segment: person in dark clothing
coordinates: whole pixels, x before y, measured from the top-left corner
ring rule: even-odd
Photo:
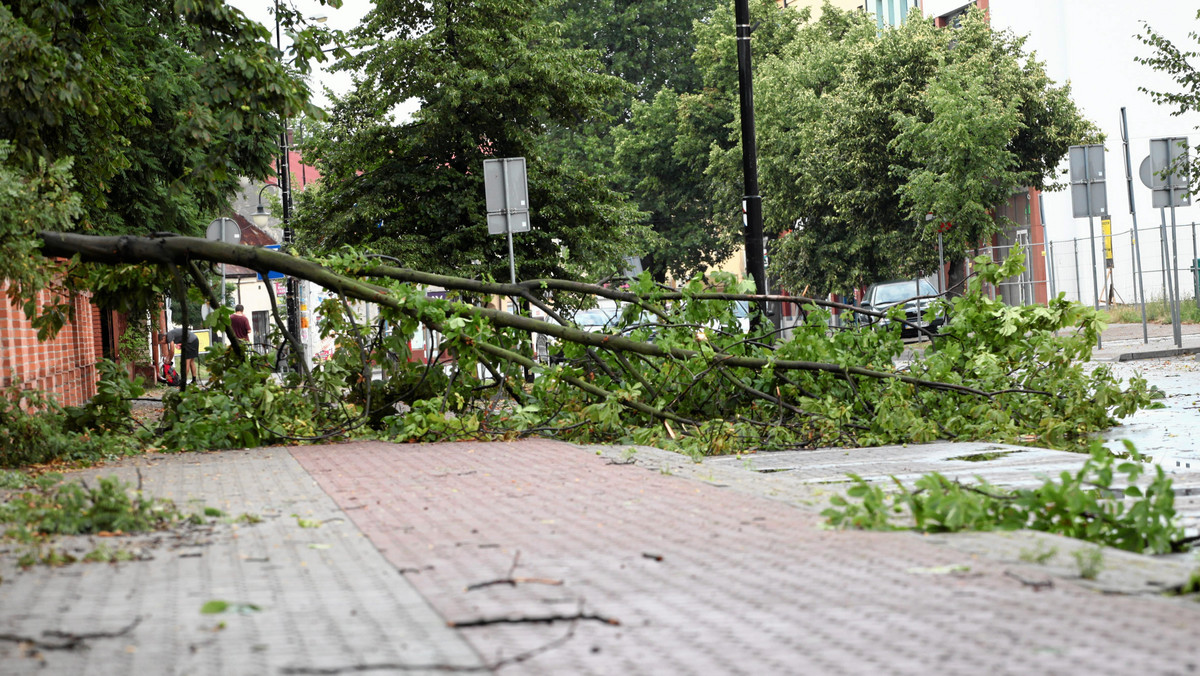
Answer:
[[[234,335],[239,341],[248,342],[251,330],[251,325],[250,321],[244,314],[244,306],[241,304],[236,304],[234,313],[231,317],[231,329]]]
[[[188,342],[183,344],[183,328],[174,328],[167,332],[166,337],[168,352],[167,357],[169,361],[174,355],[174,347],[178,344],[181,348],[182,367],[185,373],[189,373],[194,381],[199,381],[196,361],[199,349],[199,338],[194,332],[188,331]]]

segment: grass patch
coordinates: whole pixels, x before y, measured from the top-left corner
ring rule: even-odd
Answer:
[[[1142,320],[1141,306],[1137,305],[1115,305],[1109,308],[1100,310],[1101,317],[1109,324],[1140,324]],[[1146,306],[1146,322],[1166,325],[1171,324],[1171,313],[1168,305],[1164,299],[1157,299],[1149,302]],[[1185,324],[1200,324],[1200,309],[1194,299],[1182,299],[1180,305],[1181,322]]]

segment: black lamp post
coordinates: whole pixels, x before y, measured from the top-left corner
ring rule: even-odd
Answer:
[[[297,308],[298,288],[298,281],[293,277],[288,276],[286,280],[286,289],[285,306],[287,314],[287,329],[294,337],[299,338],[298,332],[299,324]],[[259,191],[257,197],[257,205],[255,213],[250,216],[251,221],[260,228],[268,226],[271,213],[263,203],[262,195],[265,190],[273,187],[281,190],[281,195],[290,195],[290,191],[285,193],[285,187],[279,184],[265,184]],[[292,240],[293,233],[289,226],[290,209],[285,201],[282,219],[284,230],[284,243]]]
[[[745,238],[747,271],[754,280],[757,294],[768,294],[765,271],[762,205],[758,182],[751,60],[751,35],[752,29],[748,0],[735,0],[735,16],[739,81],[741,133],[744,179],[744,191],[743,204],[746,220]],[[756,329],[762,322],[763,315],[768,314],[765,302],[757,305],[758,312],[751,312],[751,322]]]
[[[294,233],[290,224],[292,201],[290,178],[290,145],[288,135],[288,118],[281,113],[282,127],[279,139],[279,155],[277,162],[278,185],[281,192],[283,240],[284,249],[294,241]],[[286,280],[286,293],[285,302],[288,330],[298,341],[300,324],[298,302],[299,290],[297,278],[289,276]],[[275,0],[275,31],[280,62],[284,64],[281,35],[280,4],[279,0]],[[257,215],[267,213],[262,203],[260,189]]]

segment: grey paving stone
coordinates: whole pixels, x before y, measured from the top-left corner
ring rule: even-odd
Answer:
[[[0,592],[0,633],[39,637],[48,629],[78,633],[118,630],[140,617],[140,623],[125,636],[87,641],[88,650],[33,650],[0,640],[0,672],[7,674],[274,674],[291,667],[318,668],[379,663],[478,666],[480,659],[352,524],[284,448],[197,455],[152,456],[84,474],[88,476],[115,474],[134,484],[140,467],[146,494],[173,499],[183,507],[214,506],[232,515],[248,512],[265,518],[262,524],[218,527],[181,540],[169,538],[150,549],[154,560],[115,564],[77,564],[56,570],[41,566],[20,573],[6,555]],[[255,604],[259,612],[203,615],[200,607],[210,599]],[[294,515],[323,523],[319,528],[300,528]]]

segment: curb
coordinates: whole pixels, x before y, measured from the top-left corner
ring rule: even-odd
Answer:
[[[1168,349],[1121,353],[1115,359],[1116,362],[1125,362],[1138,360],[1142,360],[1166,358],[1190,355],[1200,353],[1200,346],[1195,347],[1173,348]]]

